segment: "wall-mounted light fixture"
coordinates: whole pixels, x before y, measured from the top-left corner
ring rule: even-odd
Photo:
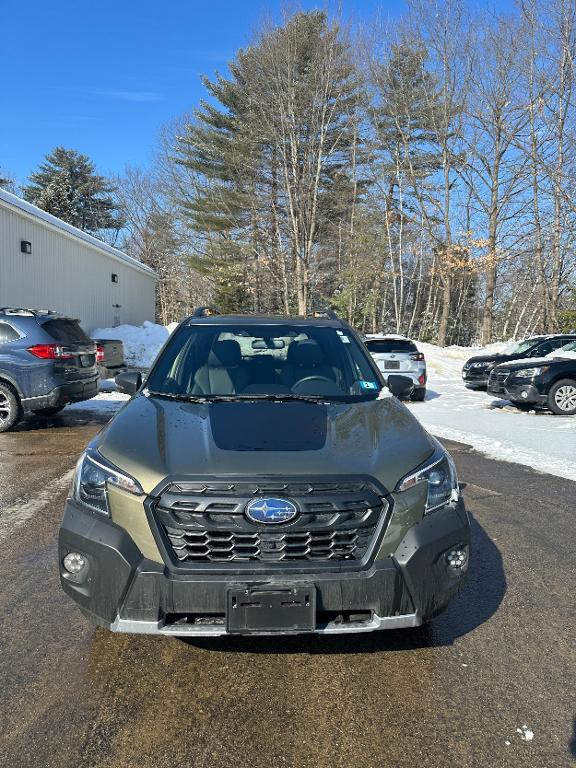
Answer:
[[[27,254],[31,254],[32,252],[32,247],[31,242],[23,240],[22,239],[20,246],[21,252]]]
[[[112,273],[111,276],[111,280],[113,283],[117,283],[119,282],[119,278],[118,274],[114,273]]]

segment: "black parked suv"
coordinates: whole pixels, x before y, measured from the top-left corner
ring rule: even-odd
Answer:
[[[576,341],[571,341],[548,358],[523,360],[496,366],[491,372],[488,385],[488,393],[506,398],[519,408],[548,407],[553,413],[561,415],[576,415]]]
[[[205,635],[363,632],[417,626],[441,612],[461,588],[468,568],[470,528],[451,457],[396,397],[413,386],[412,379],[391,373],[386,382],[356,332],[330,312],[323,317],[218,316],[205,310],[182,322],[168,340],[145,379],[133,370],[115,376],[120,390],[134,396],[88,446],[79,462],[59,535],[59,562],[62,587],[90,620],[113,631],[192,637]]]
[[[562,347],[571,341],[576,340],[576,334],[568,334],[533,336],[520,342],[515,342],[501,352],[473,357],[467,360],[462,369],[462,376],[465,386],[469,389],[486,389],[491,370],[496,366],[502,363],[529,358],[540,358]]]
[[[14,426],[27,412],[50,417],[56,414],[68,403],[89,399],[97,395],[99,382],[96,343],[85,334],[76,319],[65,317],[51,311],[16,308],[0,308],[0,433]]]

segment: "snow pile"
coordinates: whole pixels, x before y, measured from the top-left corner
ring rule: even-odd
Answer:
[[[472,356],[498,353],[508,346],[508,342],[493,343],[484,347],[466,347],[454,345],[442,348],[428,343],[417,342],[418,349],[425,354],[429,376],[433,374],[441,378],[447,378],[460,377],[462,366]]]
[[[474,355],[500,351],[508,344],[493,344],[486,348],[442,347],[418,342],[419,349],[425,354],[428,372],[428,391],[425,403],[407,403],[408,407],[428,430],[439,437],[467,444],[492,458],[523,464],[540,471],[576,480],[576,464],[573,458],[576,454],[576,417],[555,416],[548,412],[521,412],[506,401],[481,391],[472,391],[465,388],[461,376],[461,369],[466,359]]]
[[[102,384],[100,392],[96,397],[89,400],[79,402],[68,405],[66,410],[93,411],[101,413],[109,414],[110,418],[130,399],[128,395],[122,394],[116,391],[102,391]]]
[[[96,329],[91,334],[94,339],[115,339],[123,341],[125,363],[131,367],[142,368],[150,368],[160,349],[177,324],[172,324],[167,327],[147,321],[141,326],[123,325],[113,328]]]

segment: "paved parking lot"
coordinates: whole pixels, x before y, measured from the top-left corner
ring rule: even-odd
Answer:
[[[397,768],[421,766],[560,768],[576,762],[576,662],[575,633],[576,541],[574,517],[576,483],[484,458],[462,445],[450,443],[473,522],[473,562],[467,586],[452,606],[427,629],[336,638],[227,639],[188,643],[175,639],[113,635],[90,627],[59,588],[56,561],[56,533],[74,463],[83,446],[108,417],[79,408],[46,422],[27,420],[13,433],[0,435],[0,688],[2,692],[0,765],[15,768],[121,767],[219,768],[240,767]]]

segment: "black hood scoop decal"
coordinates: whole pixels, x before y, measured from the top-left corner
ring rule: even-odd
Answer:
[[[216,446],[221,450],[240,451],[306,451],[322,449],[326,443],[327,423],[327,407],[323,403],[252,401],[250,402],[231,402],[215,403],[209,406],[211,431]]]

